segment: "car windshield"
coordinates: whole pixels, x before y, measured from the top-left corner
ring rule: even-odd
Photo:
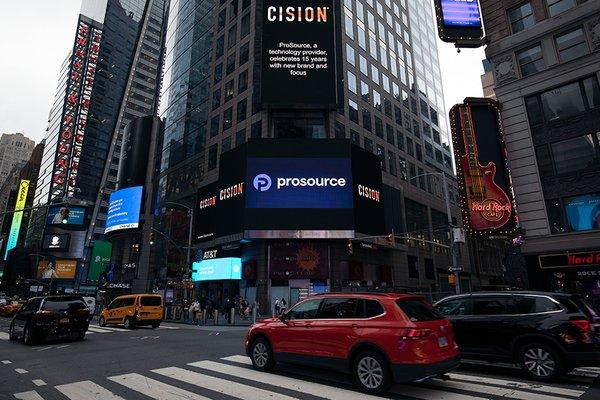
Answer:
[[[395,301],[399,307],[407,316],[412,322],[421,322],[444,319],[444,316],[432,307],[423,301],[418,299],[404,300],[400,299]]]
[[[45,302],[43,308],[45,310],[57,312],[67,311],[80,309],[88,307],[84,303],[81,298],[73,297],[69,297],[65,298],[48,298]]]

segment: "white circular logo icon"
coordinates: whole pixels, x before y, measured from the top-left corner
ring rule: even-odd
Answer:
[[[258,174],[253,180],[253,187],[258,191],[263,192],[269,190],[269,189],[272,185],[272,181],[270,177],[268,175],[264,174]]]

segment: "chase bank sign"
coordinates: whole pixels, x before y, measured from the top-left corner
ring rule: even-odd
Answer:
[[[353,208],[352,194],[351,160],[347,158],[248,158],[247,180],[253,189],[247,192],[246,203],[247,208]]]

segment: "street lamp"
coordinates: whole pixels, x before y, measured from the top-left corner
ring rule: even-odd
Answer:
[[[167,201],[162,204],[170,204],[178,206],[188,210],[189,222],[188,238],[187,253],[187,263],[188,273],[191,268],[191,245],[192,241],[193,223],[193,208],[183,204],[171,201]]]
[[[441,176],[442,178],[445,202],[447,217],[449,233],[451,242],[450,247],[452,262],[452,267],[455,278],[455,289],[457,294],[461,293],[460,288],[459,272],[458,263],[458,255],[456,251],[456,244],[454,243],[454,239],[452,230],[453,226],[452,221],[451,211],[448,186],[445,173],[443,172],[427,172],[429,173],[419,174],[414,176],[408,179],[409,183],[412,180],[422,176],[435,175]]]

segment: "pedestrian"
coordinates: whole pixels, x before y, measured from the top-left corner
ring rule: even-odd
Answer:
[[[189,311],[190,305],[188,301],[186,300],[185,300],[182,307],[183,321],[185,324],[189,323]]]
[[[196,300],[195,299],[190,308],[190,313],[192,317],[192,323],[195,324],[197,323],[197,316],[199,309],[199,302]]]
[[[287,306],[287,303],[285,299],[283,297],[280,302],[281,315],[282,314],[284,314],[286,310]]]
[[[230,299],[228,298],[226,298],[224,302],[223,309],[223,313],[225,316],[227,324],[228,323],[230,322],[231,312],[232,303]]]
[[[275,315],[279,316],[280,314],[280,300],[278,299],[276,299],[274,307],[275,307]]]

